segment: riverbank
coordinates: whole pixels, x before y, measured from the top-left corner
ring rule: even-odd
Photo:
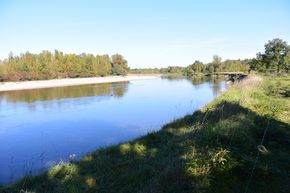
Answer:
[[[61,163],[48,171],[36,177],[28,176],[16,183],[0,189],[0,191],[6,193],[23,191],[39,193],[78,192],[219,192],[290,192],[289,182],[290,160],[290,144],[289,115],[290,111],[289,96],[290,78],[271,78],[249,77],[235,85],[203,108],[191,114],[166,125],[159,131],[148,134],[133,141],[98,150],[84,157],[79,161],[73,161],[69,163]]]
[[[155,75],[132,75],[130,74],[126,76],[114,76],[102,77],[80,78],[73,78],[61,79],[43,80],[33,81],[11,82],[4,82],[0,83],[0,92],[3,91],[23,90],[32,89],[45,88],[58,87],[71,86],[78,85],[95,84],[99,83],[118,82],[122,82],[126,81],[139,80],[152,79],[160,77],[161,76],[157,74]]]

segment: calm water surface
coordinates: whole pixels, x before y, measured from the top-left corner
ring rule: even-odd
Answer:
[[[98,148],[126,141],[155,130],[160,129],[163,124],[192,112],[214,99],[217,94],[225,89],[224,81],[198,79],[194,80],[182,79],[159,79],[133,81],[129,82],[97,84],[80,86],[5,92],[0,92],[0,184],[9,183],[26,174],[35,174],[62,161],[68,161],[69,155],[76,154],[77,158]]]

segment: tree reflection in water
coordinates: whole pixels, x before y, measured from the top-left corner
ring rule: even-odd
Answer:
[[[27,90],[10,91],[6,92],[0,92],[0,105],[2,101],[3,102],[15,103],[16,104],[20,102],[29,103],[29,107],[32,111],[37,105],[34,104],[39,101],[43,101],[43,107],[47,107],[56,104],[60,105],[63,103],[62,99],[74,99],[84,97],[97,96],[101,96],[97,99],[102,100],[107,99],[113,96],[114,97],[119,98],[124,96],[128,89],[129,82],[117,82],[115,83],[109,83],[95,84],[74,86],[62,87],[47,88]]]

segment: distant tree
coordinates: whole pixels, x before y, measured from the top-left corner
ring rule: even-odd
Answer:
[[[203,73],[205,68],[205,65],[201,62],[198,60],[197,60],[190,66],[194,73]]]
[[[222,58],[217,55],[214,55],[213,58],[213,62],[212,63],[214,68],[214,72],[219,72],[223,69],[222,68],[221,64]]]
[[[184,71],[184,75],[187,76],[193,76],[195,73],[191,67],[189,66],[185,68]]]
[[[98,61],[99,75],[104,76],[106,76],[112,73],[112,66],[110,58],[108,55],[100,55],[102,56],[97,56]],[[122,69],[123,73],[119,74],[121,73],[114,73],[113,71],[113,74],[122,75],[127,74],[128,67],[127,66],[127,62],[126,60],[126,64],[115,64],[117,65]],[[123,66],[126,65],[126,67]],[[114,63],[113,65],[115,65]]]
[[[130,73],[135,74],[158,74],[162,73],[161,70],[162,69],[154,68],[141,68],[137,69],[139,68],[133,68],[135,69],[130,69]]]
[[[207,65],[206,70],[208,73],[214,73],[215,72],[215,68],[213,64],[211,63]]]
[[[127,63],[127,62],[122,55],[118,54],[116,54],[111,56],[113,71],[116,72],[120,73],[122,70],[122,75],[124,75],[128,73],[129,69]]]
[[[116,64],[113,63],[112,66],[112,71],[114,75],[125,75],[126,73],[122,67],[120,65]]]
[[[182,75],[184,72],[184,67],[176,66],[170,66],[166,68],[162,68],[161,71],[160,69],[161,73],[175,74],[179,74]]]
[[[223,62],[222,63],[222,71],[227,72],[247,72],[249,69],[249,61],[247,60],[241,60],[237,59],[239,60],[227,60]]]

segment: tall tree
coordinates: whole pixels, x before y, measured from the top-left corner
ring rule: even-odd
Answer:
[[[276,38],[275,39],[268,41],[268,42],[265,46],[265,53],[258,53],[256,58],[251,61],[251,69],[262,71],[274,71],[278,73],[282,70],[288,71],[290,66],[289,62],[290,52],[290,48],[286,41],[281,40],[283,39]]]
[[[214,72],[219,72],[223,69],[222,68],[221,64],[222,58],[217,55],[214,55],[213,58],[213,62],[212,63],[214,68]]]
[[[286,58],[288,54],[289,56],[289,47],[286,42],[278,38],[277,38],[270,41],[266,44],[265,45],[265,52],[266,62],[270,68],[276,69],[277,73],[279,73],[281,69],[285,69],[286,65],[285,60],[285,56]]]

